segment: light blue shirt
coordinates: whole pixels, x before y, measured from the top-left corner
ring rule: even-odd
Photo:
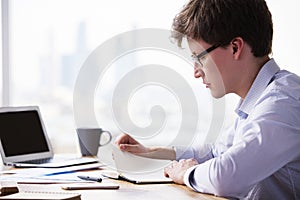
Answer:
[[[220,196],[233,197],[243,199],[270,199],[274,200],[279,199],[300,199],[300,77],[285,70],[280,70],[278,66],[272,58],[261,69],[244,100],[241,100],[236,110],[238,117],[234,125],[221,139],[212,145],[204,145],[198,148],[191,148],[187,149],[180,147],[175,147],[177,159],[196,158],[200,164],[191,168],[185,173],[184,180],[186,185],[196,191],[214,194]]]

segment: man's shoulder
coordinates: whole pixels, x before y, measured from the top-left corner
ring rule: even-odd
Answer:
[[[279,70],[275,75],[276,78],[290,78],[294,79],[299,80],[300,78],[298,75],[287,70]]]
[[[279,70],[275,75],[272,80],[269,84],[264,93],[264,95],[270,96],[268,95],[272,94],[270,95],[275,95],[275,97],[280,97],[280,96],[284,97],[284,96],[293,98],[295,100],[300,100],[300,77],[297,75],[286,70]]]
[[[253,109],[249,115],[252,120],[263,120],[264,122],[271,121],[275,121],[291,126],[299,128],[300,116],[300,81],[299,77],[289,73],[285,74],[290,77],[283,79],[279,78],[275,80],[271,83],[269,85],[256,102]]]
[[[273,113],[273,115],[284,115],[284,113],[291,113],[297,112],[299,117],[300,111],[300,77],[292,73],[285,70],[281,70],[277,72],[264,91],[256,102],[254,108],[255,112],[264,113]]]

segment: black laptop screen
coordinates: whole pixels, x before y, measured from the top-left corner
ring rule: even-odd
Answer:
[[[6,112],[0,113],[0,133],[1,141],[5,155],[7,156],[15,156],[33,153],[48,152],[49,150],[45,136],[39,116],[37,111],[19,111],[15,112]]]

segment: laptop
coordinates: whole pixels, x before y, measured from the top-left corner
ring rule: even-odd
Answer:
[[[102,175],[105,176],[116,179],[124,180],[136,184],[162,184],[173,183],[172,179],[168,178],[164,176],[164,168],[170,165],[172,161],[168,160],[152,159],[134,155],[127,152],[123,152],[117,147],[113,145],[113,157],[117,171],[117,174],[110,171],[107,173],[103,172]]]
[[[54,157],[54,153],[43,122],[41,116],[40,111],[38,106],[27,106],[23,107],[0,107],[0,151],[3,163],[8,166],[21,167],[36,167],[53,168],[73,166],[77,165],[94,163],[98,162],[98,159],[91,157],[60,157],[58,158]]]

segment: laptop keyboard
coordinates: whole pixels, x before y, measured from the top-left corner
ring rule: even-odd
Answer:
[[[42,159],[39,159],[26,161],[22,161],[22,163],[33,164],[40,164],[47,163],[51,162],[53,158],[46,158]]]

